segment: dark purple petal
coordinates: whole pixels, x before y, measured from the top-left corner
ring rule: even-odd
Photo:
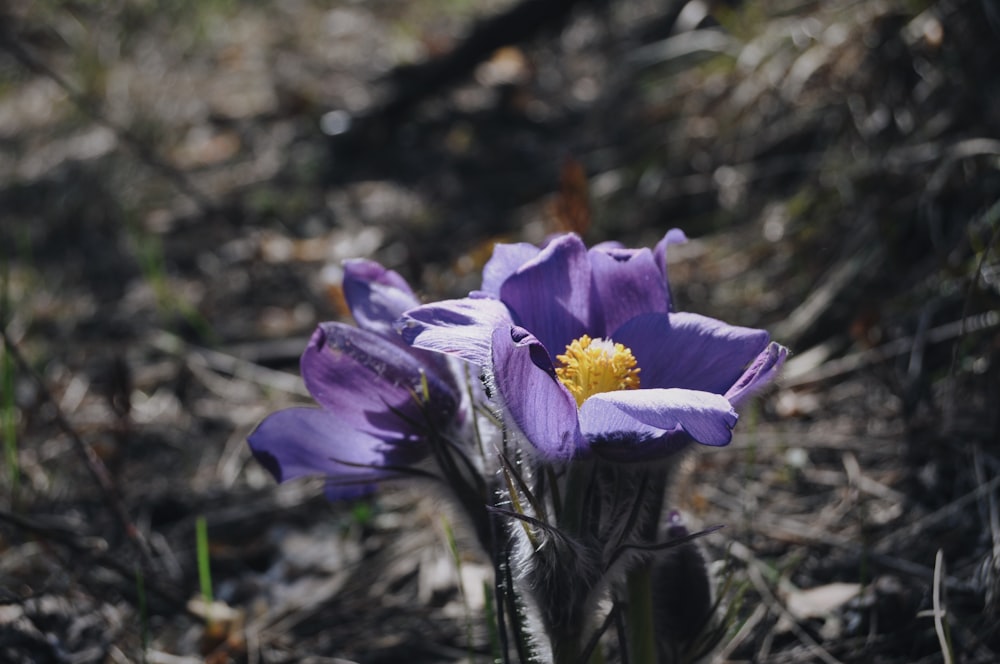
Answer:
[[[453,388],[416,357],[412,351],[376,334],[338,323],[322,323],[318,327],[301,358],[301,373],[307,388],[318,403],[329,411],[336,413],[355,428],[373,431],[413,433],[429,421],[436,424],[443,423],[454,413],[457,403]],[[418,403],[417,398],[422,396],[425,376],[429,399],[427,404]]]
[[[633,250],[612,248],[596,249],[589,251],[591,270],[591,325],[592,335],[607,336],[631,318],[644,313],[667,313],[669,303],[666,284],[650,250],[644,249]]]
[[[406,311],[420,304],[405,280],[398,274],[373,261],[361,259],[345,261],[344,270],[343,289],[346,301],[359,327],[389,337],[398,336],[393,328],[393,322]]]
[[[510,313],[504,304],[494,299],[482,297],[450,300],[425,305],[406,312],[398,325],[404,341],[415,347],[452,355],[474,363],[480,367],[489,364],[491,335],[496,327],[511,325]]]
[[[444,357],[409,348],[396,329],[395,324],[405,311],[417,307],[420,303],[403,278],[394,271],[388,270],[376,262],[362,259],[345,261],[345,270],[343,286],[346,300],[359,327],[379,335],[403,347],[421,363],[425,365],[427,372],[448,384],[454,391],[455,385]]]
[[[763,330],[728,325],[721,321],[690,313],[648,314],[635,317],[613,333],[612,339],[630,348],[638,363],[641,388],[681,388],[724,394],[739,380],[744,371],[767,346],[770,335]]]
[[[658,458],[680,450],[692,440],[705,445],[719,446],[729,444],[738,417],[731,404],[722,395],[684,389],[642,389],[610,392],[593,395],[582,404],[579,413],[581,431],[597,454],[626,461],[640,461]]]
[[[357,430],[336,414],[314,408],[292,408],[275,413],[264,419],[248,439],[252,454],[280,483],[300,477],[322,475],[328,478],[327,495],[332,498],[346,498],[359,496],[371,491],[373,482],[393,476],[392,472],[380,469],[384,466],[401,466],[414,463],[426,454],[426,447],[421,440],[405,439],[387,441],[370,433]]]
[[[542,344],[521,328],[507,326],[494,331],[492,338],[492,362],[495,385],[509,416],[543,458],[554,461],[571,459],[578,454],[583,443],[577,421],[577,409],[575,400],[556,378],[550,357]]]
[[[674,228],[668,231],[664,237],[658,242],[653,252],[656,263],[662,275],[662,278],[667,290],[669,303],[668,306],[669,311],[674,311],[673,299],[667,274],[666,261],[666,253],[670,245],[686,243],[688,240],[685,234],[679,229]]]
[[[736,382],[725,394],[726,398],[735,405],[741,404],[755,392],[775,378],[788,355],[788,349],[775,342],[771,342],[764,351],[760,353],[751,365]]]
[[[482,291],[495,298],[500,299],[500,290],[504,281],[513,274],[525,263],[537,256],[541,249],[533,244],[525,243],[517,243],[511,244],[497,243],[494,248],[492,255],[483,268]]]
[[[535,258],[524,264],[501,285],[501,298],[513,314],[514,322],[529,330],[546,348],[559,353],[572,341],[587,331],[590,306],[590,268],[586,247],[577,235],[567,234],[553,239]]]

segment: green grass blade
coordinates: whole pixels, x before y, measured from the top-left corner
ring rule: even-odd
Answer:
[[[18,455],[18,446],[16,426],[17,415],[14,399],[14,384],[15,372],[14,363],[9,353],[3,348],[2,363],[0,370],[2,377],[2,404],[0,404],[0,417],[2,417],[2,424],[4,457],[8,467],[8,472],[12,487],[12,491],[16,491],[19,484],[20,474]]]
[[[213,603],[213,597],[210,564],[209,548],[206,519],[201,515],[196,518],[196,542],[198,573],[202,598],[205,605],[207,623],[212,624],[211,607]]]
[[[8,469],[8,473],[12,488],[12,493],[16,493],[20,478],[16,424],[17,416],[14,394],[15,384],[15,366],[14,361],[4,342],[0,344],[0,352],[3,356],[0,365],[0,423],[3,439],[4,456]],[[9,265],[5,259],[2,268],[2,286],[0,286],[0,325],[5,331],[9,314],[10,304],[9,290],[10,286]]]

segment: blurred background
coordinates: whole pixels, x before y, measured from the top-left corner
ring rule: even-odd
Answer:
[[[671,249],[670,276],[678,308],[766,329],[794,351],[780,384],[744,411],[732,446],[692,456],[671,500],[697,525],[727,525],[704,542],[722,577],[732,625],[713,661],[796,662],[994,662],[1000,659],[1000,69],[1000,7],[992,0],[469,0],[115,1],[14,0],[0,6],[0,421],[5,453],[0,496],[0,660],[14,662],[489,662],[482,587],[491,567],[472,555],[455,559],[439,499],[420,487],[389,487],[371,500],[332,506],[308,480],[279,487],[249,457],[244,438],[267,412],[308,398],[297,376],[297,358],[317,321],[347,318],[339,285],[343,258],[370,257],[400,272],[426,298],[452,297],[475,287],[495,241],[536,241],[569,229],[587,239],[650,247],[671,227],[682,227],[692,242]],[[207,524],[211,605],[196,563],[196,523]]]

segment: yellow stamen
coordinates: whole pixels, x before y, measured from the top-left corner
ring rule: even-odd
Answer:
[[[620,343],[615,343],[608,339],[593,340],[586,334],[567,345],[565,353],[555,358],[563,365],[555,369],[558,378],[574,397],[579,408],[588,397],[595,394],[619,390],[639,388],[640,384],[637,362],[630,349]]]

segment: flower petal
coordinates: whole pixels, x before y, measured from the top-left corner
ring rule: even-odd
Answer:
[[[687,237],[682,230],[675,228],[668,231],[664,237],[658,242],[653,251],[655,260],[661,274],[668,293],[668,307],[669,311],[674,311],[673,299],[667,274],[666,259],[666,254],[669,246],[675,244],[682,244],[688,241]]]
[[[398,273],[385,268],[377,262],[361,259],[357,259],[344,262],[343,292],[353,316],[359,327],[391,338],[398,336],[393,327],[393,322],[406,311],[420,304],[407,283]]]
[[[565,234],[554,239],[530,261],[524,264],[504,281],[500,290],[501,299],[511,310],[515,323],[529,330],[546,348],[560,352],[572,341],[587,331],[590,306],[590,267],[585,246],[580,238],[573,234]]]
[[[593,395],[582,404],[579,413],[581,431],[598,454],[612,459],[626,461],[641,461],[655,459],[683,449],[692,441],[707,445],[720,446],[728,444],[738,417],[731,404],[721,395],[685,389],[641,389],[610,392]]]
[[[415,347],[452,355],[474,363],[480,367],[489,364],[491,335],[496,327],[511,325],[510,313],[504,304],[491,298],[480,297],[444,301],[421,306],[406,312],[397,326],[405,341]]]
[[[550,461],[567,460],[577,456],[583,444],[577,420],[576,401],[555,376],[550,357],[542,344],[522,328],[508,326],[496,329],[492,337],[492,356],[493,380],[509,416],[542,457]]]
[[[644,313],[667,313],[669,300],[666,282],[657,266],[651,251],[645,248],[636,250],[607,248],[603,249],[593,248],[589,253],[591,269],[591,326],[592,334],[607,336],[631,318]]]
[[[417,307],[420,303],[404,279],[398,274],[373,261],[361,259],[345,261],[343,286],[345,296],[354,318],[360,328],[373,332],[407,349],[427,370],[452,387],[454,383],[446,362],[441,356],[410,348],[403,340],[396,328],[396,323],[405,311]]]
[[[701,315],[688,313],[646,314],[634,318],[613,333],[612,338],[630,348],[641,370],[640,381],[643,388],[681,388],[724,394],[738,381],[746,368],[767,346],[770,335],[764,330],[734,326]]]
[[[376,334],[338,323],[322,323],[318,327],[301,358],[301,371],[306,387],[321,406],[337,414],[356,428],[371,431],[414,433],[428,421],[442,423],[455,412],[457,401],[452,387],[441,379],[430,365],[421,362],[412,351]],[[419,403],[425,380],[428,392],[427,404]]]
[[[325,475],[328,479],[326,494],[332,499],[350,498],[370,493],[374,481],[395,475],[389,470],[380,470],[380,466],[401,466],[414,463],[425,455],[426,449],[420,440],[404,439],[390,442],[366,432],[355,429],[334,413],[314,408],[293,408],[274,413],[263,420],[248,438],[251,450],[256,459],[280,482],[306,476]]]
[[[504,281],[519,269],[525,263],[531,260],[540,253],[541,248],[529,243],[497,243],[494,248],[492,256],[484,266],[482,281],[482,291],[498,299],[500,298],[500,290]]]
[[[788,355],[788,349],[775,342],[771,342],[764,351],[760,353],[751,365],[736,382],[725,394],[726,398],[735,405],[741,404],[755,392],[774,379]]]

